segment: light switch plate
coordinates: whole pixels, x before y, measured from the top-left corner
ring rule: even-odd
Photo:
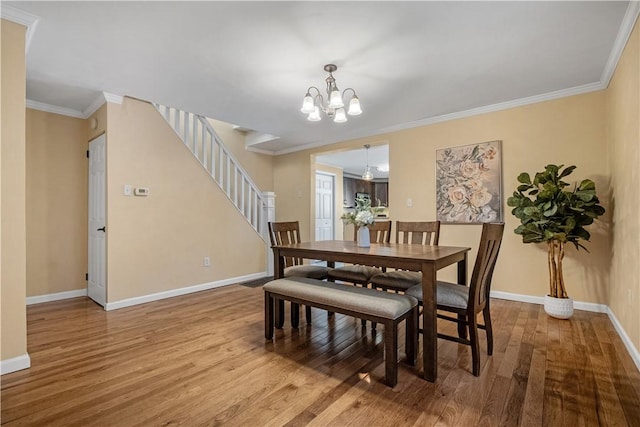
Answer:
[[[132,185],[125,184],[124,187],[124,196],[132,196],[133,192],[133,190]]]

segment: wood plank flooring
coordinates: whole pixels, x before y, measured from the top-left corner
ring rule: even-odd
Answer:
[[[1,377],[1,425],[66,426],[220,426],[395,426],[542,426],[617,425],[640,426],[640,375],[606,315],[578,311],[569,322],[548,318],[541,306],[492,299],[492,316],[495,327],[494,355],[487,358],[485,335],[481,332],[481,377],[471,375],[470,347],[439,340],[439,375],[436,384],[421,379],[422,366],[411,367],[400,362],[398,384],[393,390],[380,382],[384,375],[382,325],[377,333],[361,328],[359,320],[339,315],[328,318],[325,312],[314,309],[314,324],[295,330],[287,322],[272,343],[263,338],[263,292],[260,287],[236,285],[108,312],[85,298],[28,306],[28,350],[33,367]],[[438,328],[455,334],[455,325],[441,321]]]

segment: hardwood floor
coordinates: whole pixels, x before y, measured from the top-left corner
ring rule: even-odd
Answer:
[[[232,286],[108,312],[85,298],[28,306],[28,351],[33,365],[30,369],[2,376],[1,417],[2,425],[93,426],[227,425],[238,426],[344,426],[521,425],[525,426],[640,425],[640,375],[606,315],[578,311],[569,322],[546,317],[541,306],[492,299],[492,315],[495,327],[494,355],[487,358],[485,335],[481,332],[481,377],[472,377],[470,348],[439,339],[439,375],[436,384],[420,379],[421,359],[416,369],[400,362],[398,384],[393,390],[381,383],[384,373],[382,333],[361,329],[359,320],[339,315],[327,319],[326,313],[314,309],[314,325],[292,330],[287,321],[272,343],[264,340],[263,313],[263,292],[260,287]],[[438,326],[453,334],[456,325],[440,322]]]

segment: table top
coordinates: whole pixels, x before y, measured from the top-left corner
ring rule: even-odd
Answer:
[[[375,265],[402,268],[410,270],[419,270],[418,264],[425,262],[445,262],[452,257],[459,257],[469,251],[470,247],[434,246],[428,245],[396,243],[372,243],[370,247],[359,247],[355,241],[335,240],[306,242],[283,245],[276,245],[272,247],[283,253],[288,253],[287,256],[295,256],[321,259],[329,261],[338,261],[353,262],[357,261],[361,264],[367,264],[375,261]],[[384,264],[380,264],[383,259]]]

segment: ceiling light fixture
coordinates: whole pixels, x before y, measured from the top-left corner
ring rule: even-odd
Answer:
[[[364,146],[366,150],[366,160],[367,158],[366,164],[366,168],[362,176],[362,180],[370,181],[374,179],[374,176],[369,166],[369,158],[368,158],[370,146],[369,144],[364,145]]]
[[[308,115],[307,120],[312,121],[321,121],[320,109],[331,119],[336,123],[343,123],[347,121],[347,114],[353,116],[362,114],[362,112],[359,101],[354,89],[348,88],[341,93],[331,72],[337,71],[337,66],[333,64],[326,64],[323,69],[330,74],[326,79],[327,104],[325,100],[317,87],[313,86],[309,87],[303,101],[301,112]],[[344,96],[347,91],[354,92],[349,103],[349,109],[345,113],[344,104]],[[316,92],[314,97],[311,93],[312,89]]]

